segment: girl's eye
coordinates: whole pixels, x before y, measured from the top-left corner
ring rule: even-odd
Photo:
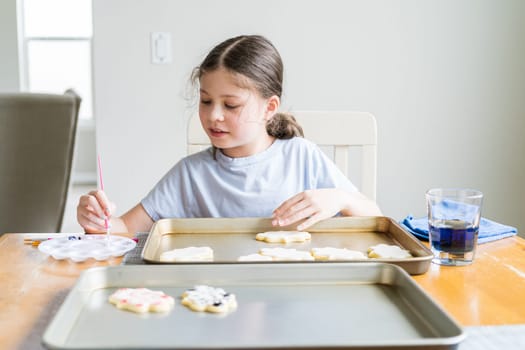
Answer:
[[[225,104],[225,107],[228,109],[235,109],[239,107],[238,105],[233,105]]]
[[[210,104],[212,102],[208,100],[200,100],[200,103],[206,105]]]

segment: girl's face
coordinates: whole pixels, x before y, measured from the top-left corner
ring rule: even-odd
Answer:
[[[233,158],[253,155],[264,150],[270,146],[274,138],[268,135],[266,129],[266,123],[275,113],[279,105],[279,98],[275,95],[266,100],[253,90],[240,87],[235,75],[220,67],[219,69],[203,74],[200,80],[200,93],[199,114],[202,125],[213,145],[221,150],[226,155]]]

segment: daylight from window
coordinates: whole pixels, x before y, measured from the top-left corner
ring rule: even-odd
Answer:
[[[91,0],[22,0],[22,28],[25,80],[23,84],[30,92],[62,93],[69,88],[73,88],[82,98],[80,113],[80,119],[89,119],[93,117],[92,106],[91,42],[92,34],[92,17]]]

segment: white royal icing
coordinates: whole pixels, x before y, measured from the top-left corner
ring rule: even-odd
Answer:
[[[197,311],[204,311],[218,313],[228,312],[235,309],[237,306],[236,298],[234,294],[228,293],[221,288],[216,288],[204,285],[197,285],[193,288],[185,291],[182,296],[182,304],[187,306],[191,309]]]
[[[117,308],[129,310],[134,312],[143,313],[150,311],[155,312],[163,312],[168,311],[174,307],[174,298],[161,291],[156,291],[145,288],[120,288],[111,295],[109,297],[110,303],[114,304]]]
[[[262,248],[259,253],[263,255],[270,256],[272,257],[274,261],[313,261],[314,259],[310,252],[304,251],[300,251],[295,249],[287,248]]]
[[[274,259],[270,256],[268,256],[257,253],[253,254],[252,254],[241,256],[238,259],[238,261],[271,261]]]
[[[368,256],[371,258],[390,258],[395,259],[408,258],[412,257],[409,251],[403,249],[396,245],[378,244],[379,245],[371,246],[368,250]]]
[[[323,248],[312,248],[311,251],[312,255],[318,260],[344,260],[365,259],[369,258],[365,254],[359,251],[351,250],[344,248],[325,247]]]
[[[264,241],[272,243],[285,243],[300,242],[304,242],[311,239],[311,234],[307,232],[303,231],[267,231],[269,232],[264,232],[256,234],[256,240]]]

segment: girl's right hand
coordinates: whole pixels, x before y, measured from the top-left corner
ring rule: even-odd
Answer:
[[[77,209],[77,220],[81,227],[88,233],[102,233],[106,232],[106,224],[105,220],[108,220],[108,225],[111,225],[109,221],[111,217],[111,213],[115,210],[115,205],[109,201],[104,191],[98,190],[94,190],[80,197]]]

